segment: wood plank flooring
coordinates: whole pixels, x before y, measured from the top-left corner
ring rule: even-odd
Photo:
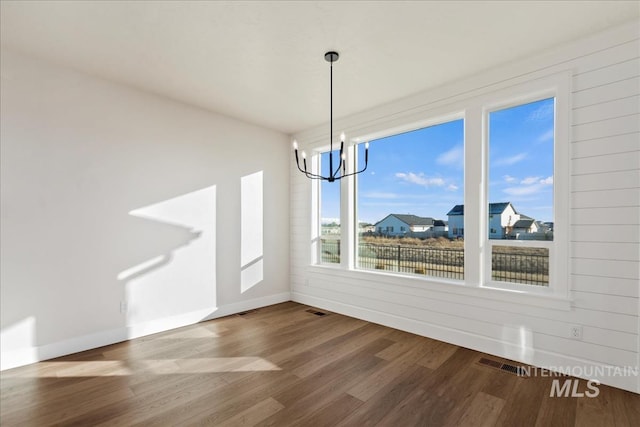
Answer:
[[[308,311],[310,307],[289,302],[80,353],[7,371],[1,373],[0,425],[5,426],[43,426],[50,425],[83,426],[118,425],[315,426],[640,426],[640,395],[601,385],[598,398],[549,397],[552,377],[526,378],[478,363],[482,357],[505,363],[509,361],[456,346],[333,313],[320,316]],[[586,381],[580,380],[581,390],[586,390]]]

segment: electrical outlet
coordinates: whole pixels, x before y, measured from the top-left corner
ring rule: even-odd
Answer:
[[[582,340],[582,326],[575,325],[570,327],[570,338],[577,340]]]
[[[120,304],[120,313],[124,314],[127,313],[128,308],[128,304],[127,301],[121,301]]]

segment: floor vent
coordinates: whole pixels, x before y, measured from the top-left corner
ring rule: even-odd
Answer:
[[[256,309],[252,310],[250,310],[238,313],[237,314],[238,316],[242,316],[252,313],[259,311]]]
[[[484,358],[482,358],[477,362],[481,365],[487,366],[493,368],[516,375],[519,377],[525,378],[528,376],[526,370],[522,367],[500,362],[495,360]]]
[[[316,310],[317,309],[309,309],[305,311],[315,315],[320,316],[324,316],[328,314],[328,313]]]

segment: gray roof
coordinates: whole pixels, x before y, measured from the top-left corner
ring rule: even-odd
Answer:
[[[498,203],[489,203],[489,214],[500,214],[512,203],[508,202],[502,202]],[[446,214],[449,216],[464,215],[464,205],[456,205]],[[514,208],[512,204],[512,207],[516,214],[515,206]]]
[[[531,226],[535,221],[534,219],[519,219],[513,226],[513,228],[525,229],[529,229]]]
[[[415,215],[407,214],[390,214],[382,220],[375,224],[376,225],[388,218],[388,217],[393,216],[410,226],[425,225],[429,226],[434,225],[434,219],[430,217],[420,217]]]

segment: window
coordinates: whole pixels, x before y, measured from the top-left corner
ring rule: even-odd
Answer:
[[[347,169],[358,170],[362,167],[365,141],[370,141],[369,166],[365,172],[329,185],[323,182],[312,188],[319,207],[313,213],[322,219],[323,228],[320,263],[339,265],[356,277],[382,272],[417,279],[451,279],[511,301],[515,293],[494,293],[501,290],[518,290],[517,295],[535,294],[529,301],[536,305],[544,301],[564,307],[568,296],[568,237],[569,201],[568,182],[570,112],[569,103],[571,72],[567,71],[540,77],[518,84],[506,83],[492,91],[488,88],[466,100],[462,98],[437,106],[424,106],[425,121],[417,126],[415,120],[422,112],[410,109],[383,119],[390,125],[387,131],[381,122],[350,123],[349,127],[360,130],[347,144]],[[323,167],[327,167],[327,152],[319,156]],[[549,296],[558,301],[540,299]],[[317,251],[316,239],[311,246]]]
[[[396,222],[397,226],[386,226],[384,235],[374,235],[359,233],[356,251],[356,267],[365,270],[382,270],[403,274],[437,277],[460,280],[464,278],[464,243],[457,233],[447,227],[452,222],[449,214],[464,203],[463,193],[464,179],[464,121],[459,119],[377,139],[370,142],[369,169],[364,173],[357,176],[356,208],[358,224]],[[363,144],[358,144],[358,154],[363,155]],[[405,226],[398,223],[409,224],[409,232]],[[395,234],[399,226],[400,234]],[[441,225],[435,228],[436,221]]]
[[[326,181],[320,181],[320,251],[319,262],[325,264],[339,264],[341,259],[340,248],[341,244],[340,195],[340,186],[338,182],[330,183]],[[324,176],[328,176],[329,172],[329,152],[324,152],[319,155],[320,161],[319,169]],[[334,151],[334,163],[339,155],[339,151]]]
[[[491,243],[491,280],[496,281],[545,286],[549,286],[549,246],[542,245],[537,241],[553,241],[553,230],[544,224],[554,222],[554,152],[555,98],[552,97],[495,110],[488,113],[488,173],[489,177],[488,196],[488,238]]]

